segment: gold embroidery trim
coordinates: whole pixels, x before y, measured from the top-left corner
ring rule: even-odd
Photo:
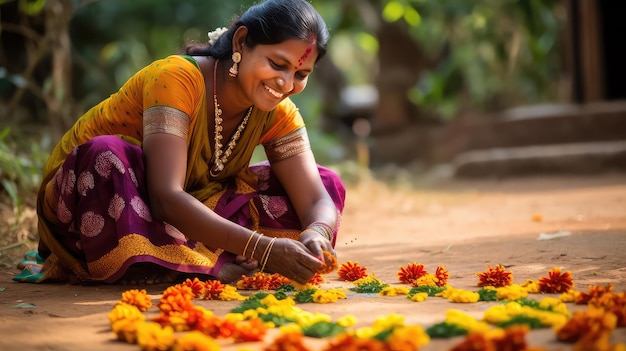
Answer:
[[[302,127],[280,138],[264,144],[265,152],[270,163],[275,163],[284,160],[301,153],[311,150],[309,139],[305,127]]]
[[[144,137],[153,134],[169,134],[177,136],[186,140],[189,131],[190,117],[184,112],[172,107],[166,106],[154,106],[145,110],[143,114],[143,121]]]

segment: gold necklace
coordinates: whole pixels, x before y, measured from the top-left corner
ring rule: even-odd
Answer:
[[[252,110],[252,107],[249,108],[245,116],[238,127],[236,131],[232,136],[229,142],[226,150],[222,150],[223,145],[222,145],[221,141],[223,137],[221,133],[223,129],[222,125],[222,111],[217,99],[216,88],[216,73],[219,60],[214,63],[213,86],[214,114],[215,118],[214,147],[213,163],[214,163],[209,172],[212,177],[217,177],[224,169],[229,157],[231,156],[233,150],[236,145],[239,138],[246,126]]]

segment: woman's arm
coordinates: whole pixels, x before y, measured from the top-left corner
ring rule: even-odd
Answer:
[[[334,229],[337,223],[337,210],[331,198],[323,184],[313,154],[310,149],[296,155],[272,164],[272,169],[285,189],[299,217],[303,230],[299,240],[305,244],[316,257],[323,258],[322,251],[328,251],[333,253],[332,239],[314,230],[305,229],[312,224],[320,222]]]

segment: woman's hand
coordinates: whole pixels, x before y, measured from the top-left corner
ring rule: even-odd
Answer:
[[[321,270],[324,266],[324,262],[315,257],[303,243],[295,240],[283,238],[277,238],[274,243],[267,257],[267,261],[265,265],[265,270],[273,273],[277,273],[301,284],[305,284],[313,277],[315,273]],[[264,261],[265,257],[261,259]]]
[[[336,257],[336,254],[334,250],[330,241],[318,232],[312,229],[305,229],[300,235],[298,240],[308,248],[314,256],[324,262],[324,258],[323,251],[328,251]],[[330,262],[325,262],[325,264],[330,264]]]

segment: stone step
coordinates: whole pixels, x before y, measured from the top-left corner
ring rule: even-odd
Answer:
[[[455,177],[500,177],[543,174],[593,174],[611,171],[617,171],[622,172],[626,171],[626,141],[607,141],[605,142],[591,142],[511,147],[494,148],[466,151],[459,154],[452,160],[453,172]]]

